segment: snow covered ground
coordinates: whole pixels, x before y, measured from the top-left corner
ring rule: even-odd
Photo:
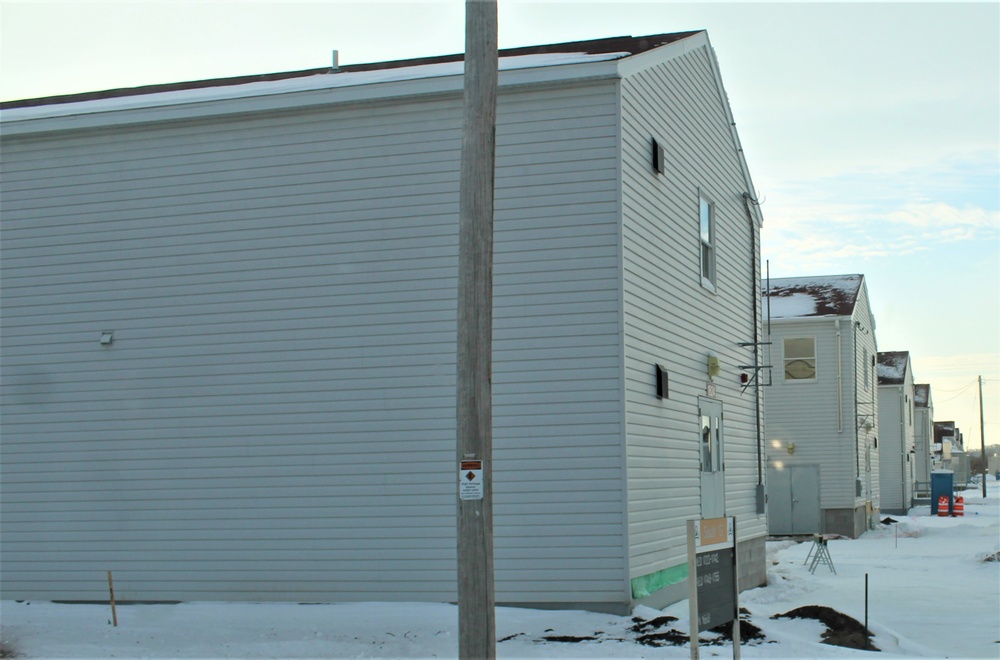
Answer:
[[[985,500],[980,489],[965,491],[966,515],[962,518],[931,518],[929,506],[918,507],[856,540],[835,540],[829,546],[836,573],[820,565],[812,575],[804,564],[810,543],[768,542],[768,586],[741,593],[741,605],[750,612],[749,621],[761,629],[765,639],[745,642],[740,651],[744,658],[779,658],[872,657],[874,652],[822,644],[820,638],[826,627],[814,619],[773,619],[769,617],[806,605],[826,606],[864,622],[866,573],[869,581],[869,623],[874,645],[882,651],[874,657],[1000,658],[1000,491],[1000,482],[990,479]],[[457,610],[453,605],[380,603],[318,605],[198,603],[118,607],[119,627],[112,627],[109,606],[0,602],[2,648],[24,658],[416,658],[457,656]],[[635,633],[634,618],[584,612],[497,608],[498,657],[505,658],[687,658],[691,654],[687,645],[652,647],[639,642],[642,632],[688,631],[686,600],[661,612],[640,607],[633,615],[649,621],[669,614],[679,620]],[[701,647],[702,657],[733,657],[731,642]],[[552,641],[544,638],[592,638],[579,641]],[[702,632],[705,643],[714,636]]]

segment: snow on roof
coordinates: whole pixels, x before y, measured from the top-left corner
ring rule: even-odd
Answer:
[[[953,439],[955,436],[957,431],[956,426],[954,421],[933,421],[933,427],[935,442],[940,442],[945,438]]]
[[[764,293],[765,314],[769,313],[771,319],[826,316],[848,316],[853,313],[863,278],[860,274],[784,278],[772,279]]]
[[[914,384],[914,400],[915,406],[924,408],[928,407],[928,403],[930,399],[930,384]]]
[[[878,352],[878,359],[877,368],[878,380],[880,385],[902,384],[905,379],[907,365],[909,358],[909,353],[905,351],[897,352]]]
[[[146,86],[0,103],[3,122],[88,113],[260,96],[461,75],[464,69],[464,54],[343,66],[339,67]],[[502,71],[579,64],[620,59],[689,37],[701,31],[694,31],[635,37],[620,37],[500,50],[498,54],[498,69]]]

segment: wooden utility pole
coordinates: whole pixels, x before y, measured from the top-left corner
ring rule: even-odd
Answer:
[[[496,0],[466,0],[466,36],[464,83],[464,114],[460,180],[457,358],[457,436],[459,492],[457,520],[459,647],[460,658],[495,658],[496,652],[492,498],[492,289],[496,103],[498,71]]]
[[[985,450],[985,430],[983,404],[982,378],[981,374],[978,378],[979,393],[980,411],[981,450],[981,458],[983,462],[982,495],[984,499],[987,497],[987,489],[986,482],[988,474],[988,461]]]

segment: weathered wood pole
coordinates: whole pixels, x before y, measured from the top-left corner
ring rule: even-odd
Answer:
[[[979,393],[980,415],[981,449],[981,458],[983,462],[982,487],[982,495],[984,499],[987,497],[987,489],[986,482],[988,475],[988,461],[985,449],[985,431],[984,414],[982,384],[982,376],[979,374],[978,381]]]
[[[492,301],[496,96],[498,72],[496,0],[466,0],[466,37],[464,83],[464,114],[460,180],[457,358],[457,451],[459,479],[481,480],[481,489],[460,490],[457,518],[459,653],[461,658],[495,658],[496,652],[492,498]],[[462,464],[473,465],[481,461],[481,476],[474,477]]]

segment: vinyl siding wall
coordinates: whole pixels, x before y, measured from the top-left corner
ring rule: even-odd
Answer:
[[[880,419],[879,451],[880,455],[880,484],[882,508],[888,512],[905,513],[912,505],[913,478],[916,469],[913,463],[914,431],[912,368],[908,362],[904,383],[900,385],[883,385],[878,388]]]
[[[932,402],[930,406],[915,407],[914,414],[914,450],[915,470],[914,497],[919,490],[921,493],[929,493],[930,489],[933,437],[933,407]]]
[[[757,276],[751,272],[751,228],[740,197],[746,188],[713,68],[710,50],[705,45],[623,80],[622,102],[625,391],[627,414],[630,562],[630,577],[635,578],[674,567],[686,561],[686,520],[701,517],[698,397],[706,395],[708,353],[719,356],[723,372],[715,378],[718,399],[723,403],[726,515],[736,515],[741,541],[766,533],[765,517],[756,515],[755,488],[758,476],[752,388],[741,394],[737,365],[752,363],[752,350],[736,344],[753,340],[752,304]],[[699,191],[716,203],[717,287],[714,292],[702,287],[700,274]],[[661,400],[656,397],[655,364],[665,365],[669,375],[669,395]],[[653,139],[665,147],[664,172],[657,175],[651,161]]]
[[[900,511],[903,507],[903,495],[901,491],[902,473],[900,457],[902,441],[902,434],[900,430],[901,419],[905,419],[900,408],[902,400],[902,387],[898,385],[879,386],[879,398],[881,415],[880,424],[880,486],[882,497],[882,507],[887,511]]]
[[[873,364],[878,352],[875,318],[871,312],[870,299],[866,284],[862,284],[851,321],[857,325],[852,337],[858,344],[853,354],[856,383],[856,409],[849,409],[845,423],[857,424],[857,455],[855,460],[859,461],[863,492],[857,503],[862,506],[871,501],[873,509],[877,511],[880,505],[879,452],[876,443],[879,431],[878,384],[877,368]],[[865,369],[868,369],[868,385],[865,385]]]
[[[838,399],[838,330],[832,317],[800,321],[784,319],[772,321],[768,364],[773,364],[772,386],[768,391],[766,411],[768,461],[770,466],[818,465],[820,469],[820,504],[822,509],[839,508],[852,508],[856,505],[855,486],[857,475],[856,437],[853,423],[854,395],[852,362],[854,358],[850,317],[843,317],[840,324],[839,372],[840,376]],[[816,350],[816,380],[784,380],[784,340],[789,338],[814,338]],[[795,445],[793,453],[788,452],[789,444]]]
[[[455,596],[455,368],[457,229],[461,99],[455,94],[421,99],[68,132],[3,140],[3,306],[2,585],[5,598],[100,599],[106,596],[105,571],[112,570],[121,600],[453,600]],[[496,207],[494,419],[497,599],[511,602],[627,601],[624,550],[618,208],[617,84],[611,82],[501,93]],[[114,344],[99,344],[102,330],[114,330]]]

